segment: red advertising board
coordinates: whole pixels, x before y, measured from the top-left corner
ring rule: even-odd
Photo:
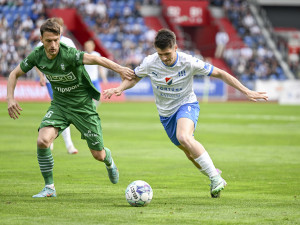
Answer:
[[[40,86],[39,82],[31,81],[18,81],[15,90],[14,95],[16,100],[21,101],[50,101],[50,98],[46,87],[44,87]],[[0,101],[4,101],[6,100],[7,92],[7,81],[3,80],[5,81],[0,81]]]
[[[40,86],[39,82],[31,81],[21,81],[21,80],[17,82],[17,83],[14,94],[16,100],[19,101],[43,102],[46,101],[50,102],[50,98],[46,87],[44,86],[45,87]],[[5,80],[0,80],[0,101],[6,101],[7,91],[7,81]],[[116,101],[120,102],[125,101],[125,94],[124,96],[123,92],[121,96],[112,96],[111,99],[104,99],[103,94],[101,97],[101,101],[107,101],[109,102]],[[102,90],[119,86],[120,82],[111,82],[105,85],[101,85]]]
[[[206,25],[210,22],[208,18],[209,16],[207,8],[209,3],[208,1],[195,1],[173,0],[163,0],[162,2],[165,9],[165,13],[167,13],[167,16],[173,19],[175,23],[179,24],[182,26],[191,26]]]

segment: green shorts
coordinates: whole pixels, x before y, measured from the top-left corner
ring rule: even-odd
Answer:
[[[79,130],[81,134],[81,138],[86,140],[88,145],[90,149],[95,150],[103,150],[104,146],[102,132],[101,121],[97,112],[96,111],[96,106],[92,101],[87,103],[82,106],[76,107],[63,106],[56,104],[52,102],[49,108],[40,125],[39,129],[44,128],[42,127],[52,126],[59,129],[59,135],[71,124],[72,124]]]

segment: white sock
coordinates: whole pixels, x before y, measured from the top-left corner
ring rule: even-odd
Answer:
[[[54,184],[48,184],[50,185],[46,185],[44,186],[53,190],[55,190]]]
[[[112,158],[112,162],[110,166],[108,166],[106,165],[107,168],[113,168],[114,162]]]
[[[199,158],[194,159],[201,167],[200,171],[205,175],[209,177],[210,179],[215,176],[219,174],[218,173],[207,151],[206,150],[203,154],[198,157]]]
[[[70,128],[71,127],[67,127],[62,133],[63,138],[65,143],[66,148],[70,148],[68,147],[73,146],[73,143],[71,139]]]

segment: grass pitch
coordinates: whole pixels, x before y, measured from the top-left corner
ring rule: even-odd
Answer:
[[[216,103],[200,104],[200,115],[195,136],[206,148],[217,167],[223,170],[223,177],[228,181],[228,186],[222,193],[220,199],[211,199],[209,193],[209,180],[204,176],[185,158],[184,154],[169,141],[160,122],[154,103],[103,103],[98,109],[102,122],[105,145],[112,150],[112,154],[120,172],[120,181],[117,185],[110,184],[104,165],[93,159],[84,140],[80,140],[80,133],[71,125],[73,142],[79,150],[78,155],[68,155],[61,136],[55,140],[53,154],[55,162],[54,174],[58,198],[34,199],[30,197],[43,189],[43,181],[36,158],[36,148],[37,128],[50,103],[20,103],[23,110],[21,117],[15,121],[8,116],[6,104],[0,102],[0,224],[146,224],[300,224],[300,106],[282,106],[270,103]],[[131,207],[125,200],[125,190],[128,184],[137,179],[145,180],[153,187],[154,197],[149,206],[141,208]]]

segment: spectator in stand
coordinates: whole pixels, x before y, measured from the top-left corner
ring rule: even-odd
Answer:
[[[21,23],[21,29],[27,32],[33,29],[34,25],[32,19],[31,20],[30,16],[26,16],[28,17],[23,21]]]
[[[241,77],[241,80],[245,81],[259,79],[282,79],[285,77],[283,71],[278,63],[271,50],[267,46],[267,44],[255,19],[251,13],[248,2],[244,0],[225,0],[223,6],[224,11],[233,24],[247,46],[246,48],[238,49],[229,49],[225,51],[224,56],[234,73]]]
[[[229,41],[229,37],[227,33],[222,29],[218,32],[217,33],[215,38],[216,44],[215,57],[218,58],[223,58],[223,54],[227,44]]]

